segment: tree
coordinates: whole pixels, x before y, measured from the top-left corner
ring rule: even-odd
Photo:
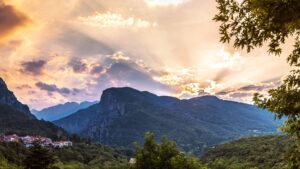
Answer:
[[[191,169],[203,169],[206,167],[203,167],[197,159],[193,157],[187,157],[176,148],[176,143],[173,141],[169,141],[165,138],[167,137],[162,137],[160,145],[155,142],[155,137],[153,133],[146,133],[145,136],[145,142],[142,148],[139,144],[136,147],[136,152],[135,156],[136,160],[136,164],[132,167],[135,169]]]
[[[36,143],[33,144],[33,147],[31,147],[29,152],[24,162],[25,169],[53,169],[52,165],[54,164],[56,160],[55,159],[52,153],[48,152],[50,151],[40,146],[40,144],[36,142]]]
[[[20,168],[15,165],[11,164],[10,164],[0,153],[0,169],[17,169]]]
[[[221,42],[228,43],[233,38],[235,38],[234,43],[234,47],[239,48],[247,48],[248,53],[249,52],[256,47],[261,47],[265,42],[269,42],[269,52],[278,55],[282,52],[280,45],[284,43],[288,37],[293,37],[295,40],[294,50],[288,58],[288,62],[292,65],[299,65],[300,45],[299,37],[300,35],[300,1],[296,0],[245,0],[241,3],[239,3],[235,0],[217,0],[219,13],[214,17],[214,21],[221,22],[220,30],[221,38]]]
[[[268,52],[271,54],[280,55],[282,51],[281,45],[285,43],[288,38],[294,39],[294,48],[290,55],[287,57],[287,61],[294,69],[290,74],[277,89],[273,89],[268,92],[268,96],[263,96],[259,94],[254,94],[254,100],[257,105],[274,113],[276,118],[280,118],[287,117],[287,120],[282,128],[282,130],[292,135],[295,139],[298,146],[289,158],[291,162],[291,168],[300,168],[300,92],[300,16],[300,0],[244,0],[240,3],[234,0],[217,0],[219,13],[214,18],[214,20],[221,23],[219,31],[220,30],[221,37],[220,41],[224,43],[228,43],[234,38],[234,48],[246,48],[248,52],[249,52],[256,47],[261,47],[266,43],[268,43]]]

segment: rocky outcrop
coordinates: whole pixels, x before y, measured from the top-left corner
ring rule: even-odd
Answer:
[[[103,91],[103,95],[102,93],[100,104],[102,105],[104,112],[109,112],[109,115],[113,117],[111,118],[115,118],[112,116],[120,116],[124,115],[125,111],[125,104],[118,98],[117,93],[113,90],[110,89]]]
[[[102,116],[95,119],[88,125],[87,130],[85,130],[83,134],[87,136],[87,137],[96,138],[99,140],[97,141],[104,142],[110,136],[109,127],[113,121],[114,121],[124,115],[126,111],[125,104],[125,103],[119,95],[119,94],[116,90],[118,89],[108,89],[104,91],[103,92],[103,93],[100,100],[100,104],[102,108],[101,113],[98,115]]]
[[[29,118],[34,119],[36,118],[31,114],[31,113],[28,106],[23,104],[17,100],[17,99],[13,93],[8,88],[5,82],[1,77],[0,80],[0,104],[4,104],[8,105],[21,112],[27,115]]]

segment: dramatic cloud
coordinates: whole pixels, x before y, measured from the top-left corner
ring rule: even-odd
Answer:
[[[253,93],[257,92],[264,93],[268,90],[277,86],[280,82],[271,80],[286,75],[289,71],[289,66],[286,62],[286,57],[292,49],[292,43],[288,40],[283,47],[282,57],[269,56],[265,47],[254,50],[250,53],[242,50],[235,50],[230,44],[225,46],[219,42],[219,25],[212,20],[217,11],[215,1],[185,0],[116,0],[112,1],[102,0],[85,1],[81,0],[64,1],[58,0],[45,1],[31,0],[5,0],[5,4],[0,0],[0,76],[4,78],[9,86],[16,94],[20,100],[33,108],[41,108],[60,103],[71,101],[99,100],[102,90],[111,87],[119,87],[128,86],[143,90],[147,90],[159,95],[170,95],[182,98],[196,97],[209,94],[218,96],[225,99],[251,103]],[[31,29],[24,29],[29,25]]]
[[[212,95],[216,93],[216,91],[223,85],[218,82],[214,80],[207,79],[203,79],[200,75],[199,77],[200,72],[196,69],[190,69],[185,68],[181,69],[167,69],[152,78],[157,81],[172,87],[177,91],[174,95],[174,96],[181,97],[192,97],[210,94]]]
[[[279,87],[277,86],[281,85],[281,81],[280,78],[277,78],[273,79],[266,81],[255,84],[247,85],[237,89],[239,91],[252,91],[259,92],[268,90],[274,88]]]
[[[119,52],[117,53],[116,53],[110,57],[111,59],[119,61],[117,60],[120,60],[129,61],[130,59],[130,57],[126,56],[124,56],[124,54]]]
[[[221,96],[227,95],[228,94],[232,92],[230,91],[219,91],[221,92],[217,92],[216,95]]]
[[[19,28],[25,25],[29,22],[29,19],[22,13],[16,9],[15,8],[15,7],[11,5],[7,5],[1,0],[0,1],[0,42],[2,40],[9,35],[13,33]]]
[[[87,71],[88,67],[87,66],[87,62],[86,64],[83,60],[79,60],[75,58],[76,59],[72,59],[69,63],[69,67],[70,65],[72,69],[75,73],[82,73],[86,71]]]
[[[19,86],[18,85],[17,89],[22,90],[27,89],[31,89],[32,87],[30,85],[24,84]]]
[[[58,93],[64,96],[69,95],[75,95],[79,93],[80,91],[80,90],[75,88],[71,89],[65,87],[61,88],[58,87],[54,84],[48,84],[41,82],[37,82],[35,85],[41,90],[47,91],[46,92],[50,95],[52,95],[54,93]]]
[[[229,95],[231,96],[229,97],[236,98],[240,98],[249,97],[253,97],[253,94],[251,93],[233,93]]]
[[[114,53],[114,49],[110,46],[102,41],[88,35],[84,33],[71,29],[67,29],[59,33],[59,35],[56,39],[63,47],[71,51],[72,54],[79,57],[87,56],[92,55],[100,55],[98,54],[109,55],[113,53]]]
[[[188,1],[189,0],[145,0],[146,3],[150,6],[168,6],[172,5],[176,6],[184,3]]]
[[[93,26],[105,28],[115,27],[128,28],[138,29],[142,28],[155,27],[156,25],[156,23],[154,22],[152,23],[146,20],[140,19],[133,17],[126,18],[121,15],[122,14],[108,12],[106,13],[100,13],[96,12],[95,14],[90,16],[85,17],[81,16],[77,18],[78,22],[88,25]]]
[[[97,75],[101,74],[104,74],[106,71],[105,67],[99,65],[95,65],[95,67],[94,65],[90,72],[92,75],[99,74]]]
[[[32,61],[24,62],[21,64],[22,68],[21,71],[25,73],[28,73],[35,76],[37,75],[41,75],[43,71],[43,69],[45,66],[47,62],[48,61],[42,60],[38,60],[36,61]]]
[[[216,68],[228,68],[232,70],[235,69],[240,69],[242,63],[240,54],[237,52],[235,52],[232,54],[228,52],[223,48],[220,52],[218,52],[217,56],[218,56],[222,59],[213,64],[212,66]]]
[[[247,91],[251,91],[253,90],[257,91],[261,91],[267,88],[269,88],[269,86],[259,85],[249,85],[242,87],[238,90]]]
[[[216,95],[222,98],[238,101],[246,102],[248,103],[252,103],[254,93],[267,94],[267,91],[271,89],[277,88],[280,84],[281,86],[281,82],[280,78],[275,78],[266,81],[254,84],[246,85],[241,87],[233,88],[228,88],[220,91],[216,93]]]
[[[142,90],[147,90],[151,87],[153,92],[158,92],[169,93],[171,92],[171,88],[152,79],[151,74],[144,69],[140,67],[140,66],[133,62],[116,62],[104,68],[96,67],[93,70],[94,74],[98,68],[99,70],[98,76],[99,75],[96,79],[96,87],[99,89],[105,89],[109,87],[121,87],[126,86],[136,88]]]

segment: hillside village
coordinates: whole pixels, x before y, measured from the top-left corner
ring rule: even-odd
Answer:
[[[52,139],[46,137],[36,136],[28,136],[30,135],[24,136],[18,136],[17,134],[14,134],[10,135],[0,135],[0,142],[18,142],[23,143],[25,147],[32,147],[34,143],[37,143],[46,148],[49,147],[59,148],[72,146],[74,144],[70,141],[52,141]]]

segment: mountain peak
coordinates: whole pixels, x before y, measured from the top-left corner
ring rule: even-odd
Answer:
[[[30,118],[34,119],[35,118],[31,113],[28,106],[23,104],[20,102],[18,100],[13,93],[8,89],[6,84],[4,80],[0,77],[0,104],[8,105],[14,108],[14,109],[24,113],[25,114]]]
[[[206,95],[199,98],[202,99],[207,99],[216,100],[220,100],[217,96],[213,95]]]
[[[7,86],[4,80],[0,77],[0,89],[8,90]]]
[[[129,87],[110,87],[112,88],[108,88],[103,91],[103,93],[107,92],[122,91],[128,91],[126,92],[130,91],[141,92],[133,88]]]
[[[110,112],[111,115],[123,115],[125,111],[125,105],[128,104],[137,104],[141,102],[147,102],[152,101],[155,96],[154,94],[152,95],[148,93],[137,90],[133,88],[127,87],[122,87],[118,88],[110,88],[103,91],[100,102],[101,106],[103,106],[106,112]]]
[[[109,88],[103,91],[101,98],[101,102],[105,100],[107,97],[110,98],[113,96],[117,96],[122,98],[122,96],[129,97],[127,96],[135,95],[139,95],[143,93],[137,90],[129,87],[122,87],[116,88],[118,87],[111,87],[113,88]]]
[[[32,110],[33,114],[39,119],[43,119],[47,121],[53,121],[58,120],[62,118],[66,117],[82,109],[88,108],[89,107],[97,103],[98,102],[91,102],[85,101],[80,103],[74,102],[67,102],[63,104],[60,104],[45,108],[39,111]]]
[[[197,102],[201,101],[199,102],[216,102],[222,100],[220,99],[216,96],[212,95],[206,95],[204,96],[198,97],[189,99],[189,101]]]

